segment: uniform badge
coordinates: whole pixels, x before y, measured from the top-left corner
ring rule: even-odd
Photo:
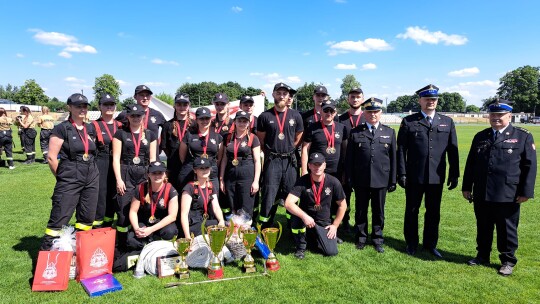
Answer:
[[[152,122],[152,123],[156,123],[156,119],[153,115],[150,119]]]
[[[295,124],[295,120],[294,119],[290,119],[289,121],[289,125],[292,126],[296,125]]]
[[[337,132],[335,134],[335,138],[339,139],[341,135]]]
[[[165,207],[164,199],[162,198],[161,198],[158,203],[160,206],[161,207]]]
[[[331,189],[328,187],[325,188],[325,193],[327,196],[331,194]]]
[[[311,193],[312,192],[311,189],[307,188],[309,189],[306,189],[307,194],[308,193]]]
[[[508,154],[512,154],[513,152],[513,150],[512,149],[508,149],[507,152]]]
[[[244,140],[241,144],[242,147],[246,147],[247,145],[247,144]]]
[[[224,131],[228,131],[229,127],[228,129],[228,126],[223,126],[222,129]]]
[[[534,142],[532,145],[532,149],[535,150],[536,150]]]
[[[362,145],[362,143],[359,143],[359,147],[363,146]]]
[[[384,147],[387,148],[389,147],[388,144],[385,144]]]
[[[146,138],[145,138],[140,141],[144,144],[142,145],[146,145],[144,146],[148,145],[148,142]]]
[[[213,137],[212,139],[211,137],[210,142],[215,145],[216,143],[216,141]]]

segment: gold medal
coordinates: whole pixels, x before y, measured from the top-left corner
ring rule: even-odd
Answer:
[[[233,159],[232,162],[233,167],[234,166],[238,166],[239,162],[238,159]]]
[[[204,219],[208,219],[208,214],[206,213],[204,213],[203,216]]]
[[[331,147],[327,147],[326,149],[326,153],[328,154],[332,154],[332,152]]]
[[[82,156],[83,161],[88,161],[89,159],[89,155],[85,153],[84,155],[83,153],[83,158]]]
[[[139,157],[134,157],[133,159],[133,163],[137,165],[138,164],[140,164],[141,160]]]
[[[278,139],[283,140],[285,139],[285,137],[284,133],[279,133],[278,138]]]
[[[208,154],[204,153],[201,155],[201,158],[205,158],[208,159]]]
[[[147,221],[151,224],[154,224],[156,222],[156,218],[154,216],[150,216],[149,220]]]
[[[320,211],[322,208],[320,204],[316,204],[314,207],[314,208],[316,211]]]

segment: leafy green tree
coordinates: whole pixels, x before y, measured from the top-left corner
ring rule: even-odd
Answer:
[[[129,97],[125,99],[121,102],[121,107],[122,109],[126,109],[127,106],[132,104],[136,104],[136,100],[132,97]]]
[[[298,111],[303,112],[313,108],[314,107],[313,94],[315,87],[320,84],[315,84],[314,82],[308,83],[306,82],[301,86],[297,89],[297,93],[295,96],[295,101],[292,107],[297,109]]]
[[[16,98],[17,93],[19,90],[20,89],[16,86],[12,86],[12,85],[8,83],[8,84],[4,89],[4,87],[0,85],[0,98],[10,100],[16,102],[17,102]]]
[[[437,111],[448,112],[460,112],[460,113],[465,111],[465,102],[462,96],[458,93],[452,93],[444,92],[439,95],[439,99],[437,109]]]
[[[387,111],[390,113],[398,113],[412,111],[414,112],[419,111],[420,107],[418,101],[418,97],[415,93],[415,95],[407,95],[399,96],[396,100],[392,101],[388,104]]]
[[[242,95],[256,96],[261,94],[262,90],[261,89],[257,89],[250,86],[243,91]]]
[[[353,88],[358,88],[362,87],[360,82],[356,80],[355,76],[351,74],[348,74],[343,78],[342,83],[340,86],[342,92],[341,95],[337,100],[338,104],[337,107],[339,110],[343,110],[348,109],[348,101],[347,103],[348,96],[348,92]]]
[[[93,88],[94,92],[94,101],[93,103],[95,107],[98,103],[102,93],[106,93],[112,96],[115,100],[119,101],[122,94],[122,91],[119,84],[112,75],[108,74],[104,74],[101,76],[95,78],[95,84]]]
[[[24,84],[16,94],[16,100],[18,103],[32,105],[43,104],[48,102],[49,98],[45,95],[44,91],[38,83],[34,79],[26,80]]]
[[[474,105],[468,105],[466,108],[466,112],[469,113],[478,113],[480,112],[480,108]]]
[[[177,89],[176,93],[187,93],[190,97],[191,102],[194,107],[210,105],[215,94],[219,92],[220,88],[216,83],[212,82],[203,82],[199,83],[184,83]]]
[[[55,97],[53,97],[49,102],[45,104],[41,104],[43,107],[44,105],[47,106],[50,110],[52,112],[64,112],[66,109],[66,103],[62,102]]]
[[[482,100],[482,105],[480,109],[483,111],[487,111],[488,109],[489,104],[490,104],[498,98],[496,96],[492,96]]]
[[[164,92],[162,92],[153,96],[160,100],[169,104],[172,105],[174,104],[174,97],[171,95]]]
[[[532,112],[536,110],[536,106],[539,102],[540,94],[539,90],[540,82],[540,67],[534,67],[528,65],[518,68],[505,74],[500,80],[500,86],[498,89],[497,93],[501,98],[513,101],[514,103],[513,107],[515,112]]]
[[[229,100],[239,100],[242,94],[245,90],[241,85],[236,82],[229,81],[227,82],[219,85],[218,87],[218,91],[214,92],[214,94],[219,93],[224,93],[228,95]]]

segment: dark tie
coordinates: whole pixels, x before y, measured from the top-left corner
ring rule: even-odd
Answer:
[[[371,127],[371,133],[374,137],[375,134],[375,130],[376,128],[373,124]]]
[[[432,126],[432,118],[429,116],[426,117],[426,118],[429,125]]]
[[[497,139],[499,132],[497,131],[494,132],[493,141],[495,142]]]

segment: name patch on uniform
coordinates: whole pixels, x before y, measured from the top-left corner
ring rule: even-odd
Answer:
[[[518,139],[507,139],[502,142],[509,143],[517,143],[518,141]]]
[[[445,124],[441,124],[438,126],[443,127],[447,127],[449,126]]]

